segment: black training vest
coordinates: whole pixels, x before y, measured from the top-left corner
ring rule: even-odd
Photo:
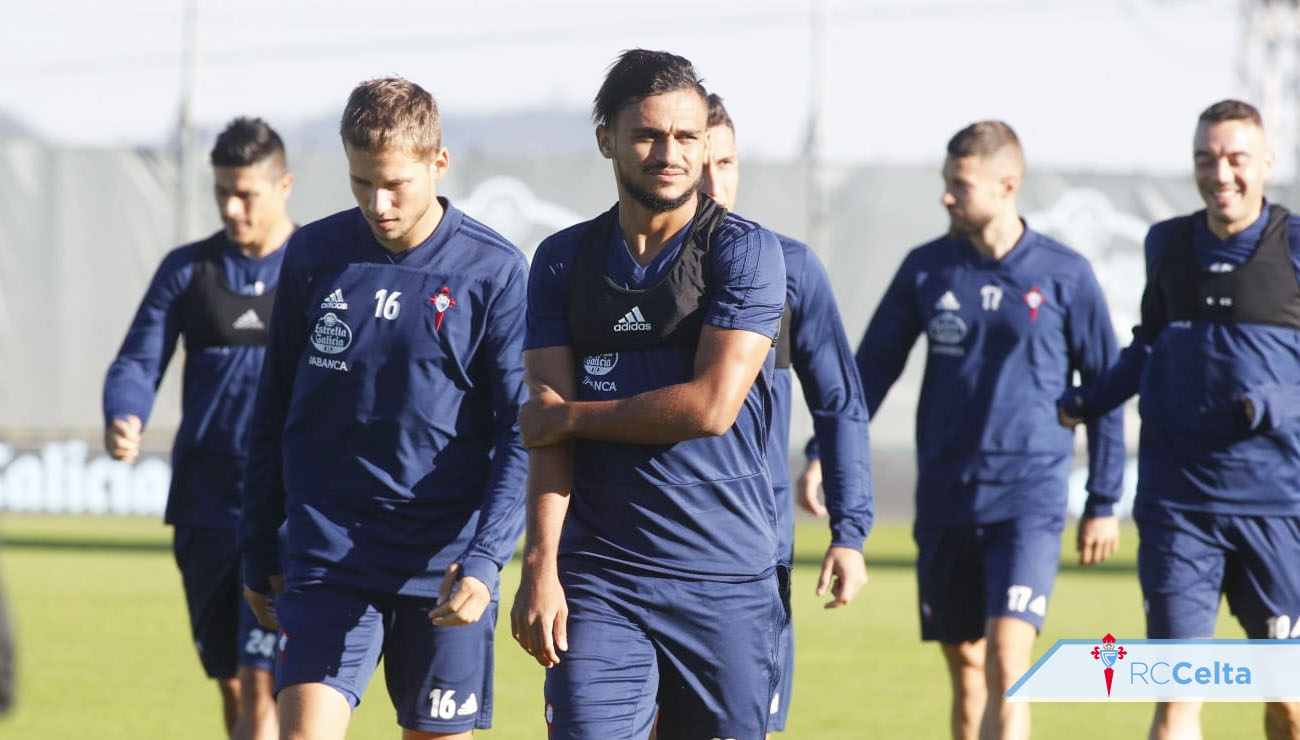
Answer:
[[[219,232],[200,244],[192,276],[180,304],[181,327],[186,351],[191,352],[211,347],[230,346],[265,345],[267,341],[267,329],[276,292],[274,288],[259,295],[244,295],[232,289],[226,282],[221,262],[221,251],[224,241],[224,232]]]
[[[1143,323],[1158,329],[1173,321],[1188,320],[1262,324],[1300,330],[1300,283],[1292,259],[1289,233],[1290,213],[1279,205],[1270,205],[1268,219],[1258,245],[1246,262],[1229,272],[1217,273],[1204,270],[1193,257],[1193,229],[1196,218],[1205,219],[1204,210],[1181,219],[1173,225],[1168,248],[1155,280],[1160,306],[1148,305],[1152,296],[1143,296]],[[1163,312],[1163,317],[1148,313]]]
[[[575,254],[568,281],[567,313],[573,349],[578,357],[657,347],[697,347],[708,292],[706,259],[715,232],[728,213],[707,196],[700,194],[696,213],[679,254],[665,276],[652,286],[637,290],[623,289],[607,277],[605,269],[607,249],[619,224],[617,216],[617,205],[592,221],[585,231]]]

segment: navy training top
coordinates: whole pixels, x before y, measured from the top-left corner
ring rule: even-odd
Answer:
[[[1066,405],[1086,416],[1117,407],[1140,390],[1139,410],[1142,417],[1136,516],[1165,507],[1211,513],[1249,515],[1300,515],[1300,403],[1300,331],[1263,324],[1192,320],[1172,322],[1153,336],[1145,327],[1134,327],[1134,339],[1110,373],[1082,391],[1082,406]],[[1180,219],[1192,219],[1192,257],[1205,271],[1223,272],[1244,264],[1256,251],[1271,211],[1266,204],[1255,224],[1223,241],[1210,231],[1203,212],[1154,224],[1147,234],[1145,250],[1148,286],[1155,280]],[[1292,215],[1287,226],[1292,266],[1300,277],[1300,217]],[[1250,398],[1255,410],[1254,425],[1248,425],[1241,399]]]
[[[185,526],[234,527],[238,518],[250,427],[257,384],[265,353],[264,345],[211,346],[185,355],[183,366],[181,418],[172,449],[172,481],[165,514],[166,523]],[[275,289],[285,249],[278,249],[261,258],[248,257],[220,231],[206,239],[174,249],[165,256],[151,280],[115,359],[108,368],[102,396],[105,425],[132,413],[148,424],[158,386],[172,357],[182,330],[182,301],[206,246],[216,246],[223,278],[229,289],[251,296]],[[261,315],[255,325],[265,326],[271,317]]]
[[[799,379],[804,399],[811,412],[823,468],[823,482],[831,532],[831,545],[861,550],[874,520],[869,442],[869,421],[859,376],[825,268],[806,244],[778,234],[786,266],[786,299],[790,309],[791,368],[777,368],[774,382],[775,411],[768,458],[780,519],[778,548],[784,563],[793,559],[794,503],[792,499],[788,444],[792,405],[792,371]]]
[[[288,581],[327,580],[392,593],[434,597],[444,571],[453,562],[495,590],[499,569],[512,553],[523,525],[523,488],[527,463],[517,429],[517,410],[524,397],[522,351],[526,264],[523,255],[504,239],[440,198],[446,211],[430,238],[397,256],[376,242],[359,209],[346,210],[301,228],[290,241],[274,310],[267,361],[261,378],[240,536],[247,585],[265,590],[268,576],[278,570],[276,529],[285,521],[285,570]]]
[[[573,491],[558,550],[561,557],[591,560],[604,565],[703,580],[746,580],[769,575],[776,562],[776,511],[765,452],[773,417],[771,352],[730,430],[721,436],[692,439],[669,445],[642,445],[576,440]],[[747,330],[770,337],[776,336],[785,299],[785,277],[780,245],[772,232],[732,214],[715,231],[706,261],[709,294],[704,304],[704,324],[721,328]],[[583,234],[592,222],[584,222],[546,238],[535,254],[529,280],[526,349],[572,345],[566,302],[570,268]],[[693,376],[694,348],[664,347],[615,353],[612,362],[576,357],[579,401],[613,400],[687,381]],[[626,289],[639,289],[658,281],[681,254],[681,233],[639,275],[621,255],[605,260],[610,279]],[[607,249],[627,251],[617,228]]]
[[[982,256],[969,241],[944,236],[917,248],[907,256],[877,308],[856,354],[869,410],[872,416],[903,368],[916,336],[926,333],[928,351],[916,420],[917,466],[916,517],[921,525],[978,524],[1003,521],[1033,513],[1061,514],[1065,508],[1074,433],[1058,423],[1056,403],[1077,370],[1086,384],[1101,376],[1117,357],[1117,345],[1107,306],[1091,268],[1081,255],[1028,227],[1016,245],[998,261]],[[1125,457],[1121,413],[1116,410],[1087,425],[1089,465],[1087,516],[1110,515],[1120,492]]]

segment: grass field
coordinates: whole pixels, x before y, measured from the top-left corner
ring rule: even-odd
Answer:
[[[217,691],[204,680],[189,639],[179,579],[171,558],[169,530],[152,520],[125,518],[74,518],[7,516],[0,521],[5,540],[0,566],[19,633],[20,695],[17,709],[0,724],[2,738],[220,738]],[[807,522],[799,524],[795,593],[797,661],[793,710],[786,737],[855,740],[866,738],[941,738],[946,735],[949,689],[938,648],[919,642],[912,565],[914,553],[908,526],[896,523],[879,524],[867,546],[870,585],[849,608],[826,612],[811,592],[826,539],[824,524]],[[1088,571],[1064,561],[1036,658],[1058,638],[1098,638],[1109,631],[1122,639],[1142,636],[1140,596],[1134,568],[1135,533],[1127,528],[1118,560]],[[479,735],[499,740],[543,738],[541,669],[511,641],[504,621],[498,625],[495,728]],[[1035,738],[1143,738],[1150,711],[1148,704],[1034,704]],[[1262,737],[1262,710],[1257,704],[1209,704],[1205,711],[1205,738]],[[398,736],[381,677],[376,677],[353,719],[350,738],[389,738]],[[503,579],[503,612],[508,610],[519,572],[512,562]],[[1223,609],[1220,618],[1220,637],[1244,636]]]

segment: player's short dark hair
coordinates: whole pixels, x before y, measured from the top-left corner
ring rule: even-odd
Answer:
[[[972,156],[977,156],[983,158],[993,156],[1010,145],[1018,155],[1023,156],[1023,152],[1017,135],[1009,125],[999,120],[987,120],[973,123],[954,134],[947,144],[947,152],[949,156],[958,158]]]
[[[1259,128],[1263,128],[1262,116],[1257,108],[1250,104],[1236,99],[1226,99],[1215,103],[1202,111],[1198,119],[1198,124],[1213,124],[1231,121],[1247,121]]]
[[[732,120],[727,111],[722,98],[714,92],[707,95],[708,117],[707,124],[709,128],[722,125],[726,126],[734,132],[735,128]]]
[[[430,159],[441,146],[441,133],[439,111],[433,96],[419,85],[403,78],[394,77],[368,80],[357,85],[351,92],[340,121],[340,134],[344,144],[360,151],[375,153],[391,149],[407,153],[422,161]]]
[[[273,158],[282,171],[287,166],[283,141],[276,131],[260,118],[250,117],[237,117],[231,121],[218,136],[210,154],[210,162],[215,167],[244,167],[263,162]]]
[[[605,79],[594,100],[592,117],[597,126],[609,126],[618,112],[626,105],[637,102],[653,95],[687,89],[696,91],[704,101],[707,94],[689,59],[666,52],[641,49],[632,49],[623,52],[608,69]]]

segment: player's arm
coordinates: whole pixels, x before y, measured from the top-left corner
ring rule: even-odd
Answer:
[[[685,382],[666,386],[623,399],[597,402],[566,402],[558,398],[542,383],[533,382],[537,397],[521,408],[520,425],[525,445],[533,448],[575,438],[634,444],[670,444],[689,439],[724,434],[731,428],[771,348],[785,303],[785,272],[781,247],[775,236],[766,230],[754,229],[745,233],[718,238],[709,254],[710,294],[695,355],[692,378]]]
[[[917,265],[921,258],[915,249],[904,261],[884,294],[865,331],[854,358],[862,388],[869,418],[873,418],[888,391],[903,371],[912,347],[923,329],[921,315],[918,309],[916,297]],[[821,460],[821,440],[815,435],[807,444],[805,452],[808,462],[800,478],[801,499],[811,497],[824,476]]]
[[[560,660],[559,652],[567,649],[567,606],[558,575],[558,552],[561,531],[570,501],[573,471],[573,450],[570,442],[528,451],[525,508],[525,540],[520,584],[511,609],[511,632],[516,641],[543,666],[552,666]],[[567,319],[566,297],[568,285],[567,266],[572,264],[574,243],[557,238],[544,241],[534,255],[528,283],[524,361],[525,372],[553,390],[563,401],[576,397],[576,369]]]
[[[282,457],[282,435],[289,408],[297,365],[307,341],[308,329],[305,317],[305,281],[299,272],[291,238],[282,266],[278,289],[268,327],[268,339],[250,432],[247,469],[238,528],[238,547],[241,554],[245,597],[263,626],[273,629],[278,627],[271,597],[283,587],[278,531],[285,517]]]
[[[558,550],[560,537],[572,490],[573,454],[572,440],[529,450],[526,492],[526,531],[520,584],[511,612],[511,635],[543,666],[550,667],[560,661],[559,651],[567,650],[567,605],[558,574]],[[573,352],[567,345],[526,350],[524,356],[527,374],[563,401],[577,395]]]
[[[861,550],[873,521],[869,443],[869,422],[863,393],[851,349],[836,306],[829,279],[817,258],[810,251],[795,278],[796,291],[792,307],[792,366],[798,376],[820,445],[826,505],[830,518],[831,539],[816,588],[818,596],[830,590],[833,598],[824,605],[829,609],[849,603],[869,578]]]
[[[1081,566],[1101,562],[1117,551],[1119,544],[1119,525],[1113,509],[1120,496],[1125,458],[1122,408],[1115,408],[1086,424],[1089,459],[1089,473],[1086,485],[1088,496],[1079,526],[1077,545]],[[1117,359],[1118,348],[1105,298],[1090,268],[1076,280],[1067,311],[1067,337],[1071,369],[1077,370],[1085,386],[1104,376]]]
[[[579,438],[630,444],[670,444],[689,439],[725,434],[731,427],[772,346],[772,338],[746,330],[706,326],[702,330],[695,357],[693,376],[689,381],[649,391],[619,400],[566,402],[544,381],[530,374],[530,383],[538,396],[521,410],[521,429],[525,443],[531,448],[543,447],[571,438]]]
[[[492,399],[494,427],[493,464],[480,506],[477,528],[467,547],[448,570],[440,589],[438,606],[429,614],[435,624],[451,626],[476,622],[491,602],[491,584],[513,552],[523,527],[524,490],[528,459],[519,437],[517,415],[526,393],[523,382],[524,369],[521,357],[524,339],[524,324],[517,319],[526,310],[526,279],[522,257],[504,283],[487,312],[485,335],[479,351]]]
[[[187,289],[193,270],[187,251],[174,250],[163,260],[151,281],[132,321],[118,353],[107,371],[102,397],[105,428],[105,449],[114,459],[132,462],[138,457],[141,432],[148,420],[159,384],[173,354],[180,331],[179,299]]]
[[[1166,231],[1154,227],[1147,235],[1144,249],[1147,267],[1147,279],[1140,305],[1141,323],[1133,328],[1133,338],[1131,344],[1121,352],[1114,363],[1090,382],[1085,380],[1082,387],[1070,389],[1058,402],[1058,414],[1061,424],[1068,427],[1092,420],[1115,409],[1137,394],[1146,360],[1156,339],[1168,322],[1167,313],[1156,281],[1163,252]]]

